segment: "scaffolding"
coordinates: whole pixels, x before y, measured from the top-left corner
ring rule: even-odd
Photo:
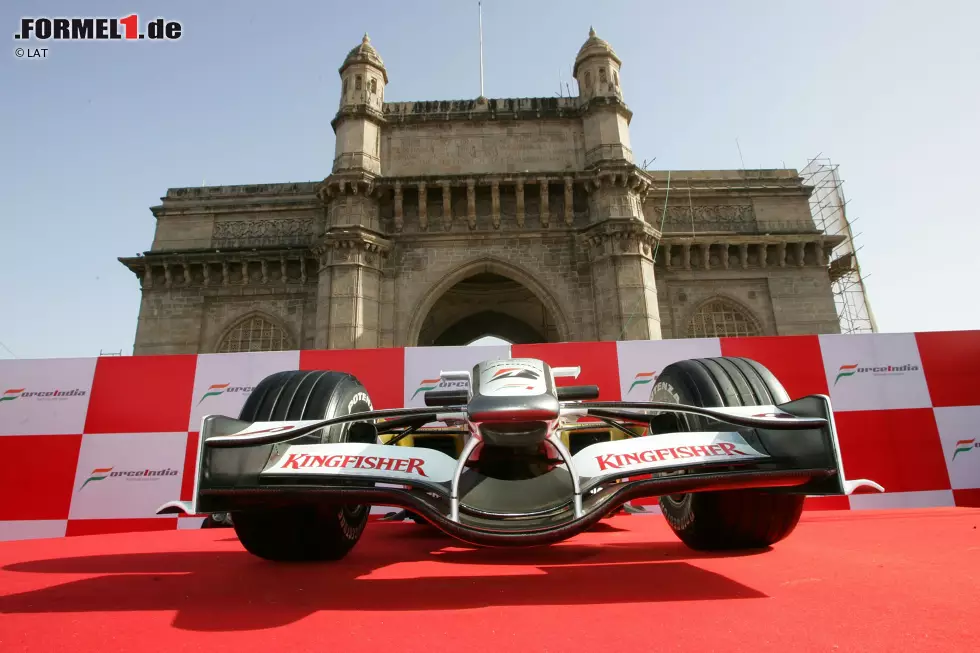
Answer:
[[[829,259],[829,269],[841,330],[844,334],[865,333],[874,333],[878,331],[867,293],[857,254],[860,247],[855,246],[852,224],[847,217],[845,209],[846,203],[837,166],[828,159],[817,155],[800,172],[805,184],[814,188],[809,200],[814,221],[817,227],[826,234],[844,236],[844,240],[833,249]]]

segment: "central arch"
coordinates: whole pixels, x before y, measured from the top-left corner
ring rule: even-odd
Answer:
[[[462,265],[449,273],[423,296],[416,308],[409,326],[407,346],[441,346],[466,345],[483,336],[493,336],[515,344],[569,341],[568,323],[551,293],[528,273],[514,265],[493,259],[483,259]]]
[[[443,329],[439,335],[432,339],[431,344],[437,346],[450,346],[467,345],[484,336],[494,336],[513,344],[529,344],[545,342],[558,339],[554,337],[550,338],[545,329],[536,328],[527,322],[506,313],[489,310],[469,315],[457,321],[447,328]],[[421,339],[424,342],[430,339],[424,324]],[[436,325],[436,330],[443,328]]]

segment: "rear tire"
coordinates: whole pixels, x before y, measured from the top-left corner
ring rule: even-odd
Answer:
[[[368,520],[371,506],[344,504],[304,504],[286,508],[266,509],[252,509],[234,512],[232,516],[236,534],[246,550],[261,558],[273,561],[315,561],[338,560],[347,555],[360,538]],[[255,387],[242,409],[239,419],[250,422],[267,421],[322,420],[372,410],[373,406],[366,390],[356,378],[349,374],[330,371],[287,371],[268,376]],[[350,423],[328,427],[292,444],[351,442]]]
[[[801,516],[805,496],[749,490],[737,490],[683,494],[659,497],[660,507],[671,528],[686,545],[695,550],[731,550],[765,548],[787,537],[796,527]],[[781,384],[769,370],[755,361],[744,358],[723,357],[680,361],[666,367],[658,378],[650,396],[651,401],[686,404],[702,407],[731,407],[751,405],[772,405],[788,402],[790,398]],[[710,430],[707,417],[675,414],[678,432]]]

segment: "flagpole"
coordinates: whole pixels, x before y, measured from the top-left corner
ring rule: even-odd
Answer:
[[[480,50],[480,97],[484,97],[484,75],[483,52],[483,42],[482,19],[482,0],[478,1],[479,17],[479,28]]]

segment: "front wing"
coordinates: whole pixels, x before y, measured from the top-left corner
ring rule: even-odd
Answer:
[[[192,500],[166,503],[157,514],[200,514],[323,502],[395,505],[411,509],[450,535],[472,543],[490,545],[546,543],[563,539],[586,529],[628,501],[638,498],[699,491],[753,488],[812,495],[849,495],[859,488],[884,491],[872,480],[846,480],[829,397],[814,395],[780,405],[711,409],[673,404],[612,402],[565,403],[561,409],[564,417],[595,417],[612,424],[647,424],[659,412],[678,412],[705,416],[718,423],[718,430],[653,434],[592,444],[572,456],[556,431],[549,439],[564,463],[556,470],[568,496],[539,509],[516,511],[502,504],[500,510],[475,509],[466,504],[466,462],[480,441],[471,437],[458,459],[436,450],[376,443],[299,444],[294,441],[336,423],[374,421],[384,418],[423,418],[435,423],[466,419],[465,407],[415,408],[375,411],[321,421],[249,423],[221,416],[203,418]],[[511,481],[521,485],[516,493],[534,492],[532,481]]]

